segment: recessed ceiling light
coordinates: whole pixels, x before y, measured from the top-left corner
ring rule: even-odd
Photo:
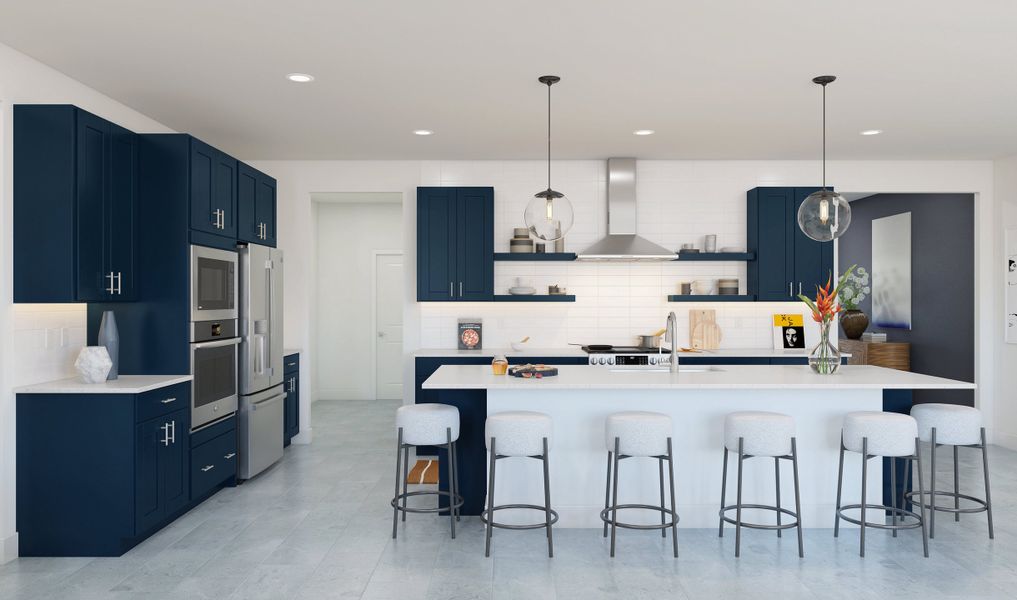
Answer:
[[[882,130],[878,129],[871,129],[867,130],[860,131],[860,135],[867,136],[871,136],[878,135],[882,133]]]
[[[651,135],[655,133],[655,131],[651,129],[639,129],[634,131],[633,130],[633,134],[639,136],[646,136]]]
[[[314,81],[314,77],[312,75],[301,73],[291,73],[286,76],[288,80],[298,83],[306,83]]]
[[[431,130],[422,129],[418,129],[413,131],[414,134],[420,136],[429,136],[435,133]]]

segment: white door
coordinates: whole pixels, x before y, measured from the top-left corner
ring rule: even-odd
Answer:
[[[377,254],[375,260],[375,320],[376,342],[375,361],[376,399],[396,400],[402,398],[402,387],[403,267],[403,256],[399,254]]]

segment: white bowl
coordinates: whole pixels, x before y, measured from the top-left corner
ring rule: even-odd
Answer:
[[[534,287],[513,287],[509,289],[509,293],[513,295],[534,295],[536,291]]]
[[[529,342],[513,341],[511,344],[512,349],[516,351],[521,351],[525,350],[528,346]]]

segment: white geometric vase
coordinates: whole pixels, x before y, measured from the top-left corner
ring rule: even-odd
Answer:
[[[105,382],[112,367],[112,361],[107,349],[103,346],[85,346],[79,353],[75,361],[74,365],[79,374],[81,381],[85,383],[101,383]]]

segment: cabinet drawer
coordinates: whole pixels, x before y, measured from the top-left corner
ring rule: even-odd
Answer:
[[[296,353],[284,356],[284,373],[288,374],[292,372],[296,372],[299,371],[299,354]]]
[[[236,430],[223,434],[191,450],[191,500],[202,497],[222,482],[236,474],[237,454]]]
[[[185,408],[190,409],[190,382],[182,383],[156,389],[138,395],[136,401],[136,421],[141,422]]]

